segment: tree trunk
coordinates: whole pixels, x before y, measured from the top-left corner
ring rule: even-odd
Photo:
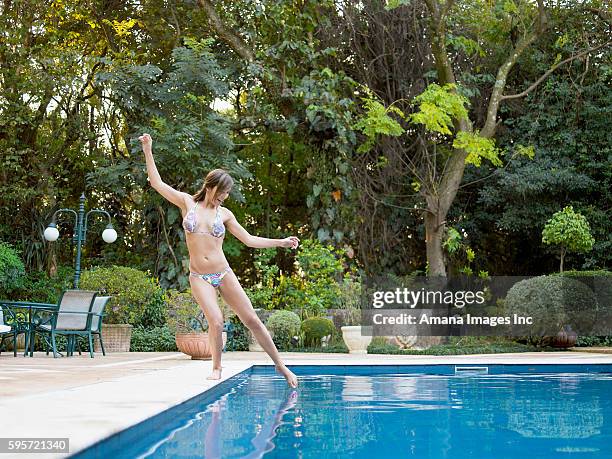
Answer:
[[[426,212],[424,216],[426,232],[426,252],[430,276],[446,276],[446,269],[444,261],[444,255],[442,245],[445,228],[445,224],[440,224],[439,222],[443,222],[445,217],[437,213]]]
[[[564,258],[566,253],[566,249],[563,247],[561,248],[560,263],[560,272],[563,273],[564,267]]]

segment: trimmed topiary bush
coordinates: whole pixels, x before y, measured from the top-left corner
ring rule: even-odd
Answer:
[[[550,220],[547,221],[542,233],[542,243],[559,246],[560,250],[560,272],[564,271],[564,259],[567,252],[587,252],[591,250],[595,242],[588,222],[584,216],[579,213],[574,211],[572,206],[567,206],[561,211],[555,213]]]
[[[333,334],[335,328],[333,322],[327,318],[319,317],[313,317],[303,321],[301,325],[301,329],[304,334],[304,344],[307,346],[321,346],[321,339],[326,336]]]
[[[557,275],[578,280],[589,287],[593,292],[596,298],[599,307],[597,323],[593,335],[601,335],[599,340],[593,342],[605,343],[612,342],[612,331],[611,327],[612,323],[612,272],[605,270],[593,270],[581,271],[573,270],[555,274]],[[587,341],[583,339],[579,341],[578,345],[585,345]],[[604,344],[592,344],[595,345],[606,345]]]
[[[158,302],[163,291],[156,279],[150,277],[147,273],[133,268],[117,266],[96,268],[81,273],[80,288],[88,290],[97,290],[102,295],[110,295],[112,298],[105,310],[104,324],[129,324],[137,326],[147,323],[159,323],[159,313],[160,304],[149,306],[153,302]],[[156,317],[151,320],[145,314],[155,309]]]
[[[25,273],[25,268],[18,252],[7,243],[0,242],[0,292],[9,292],[22,286]]]
[[[281,310],[274,313],[269,317],[266,323],[268,330],[272,333],[273,339],[277,347],[282,350],[290,348],[292,338],[299,333],[301,322],[300,317],[294,312],[286,310]]]
[[[515,314],[533,317],[534,324],[529,327],[530,333],[529,342],[538,345],[548,344],[554,330],[560,331],[566,325],[571,325],[574,330],[578,332],[592,329],[595,324],[598,310],[597,300],[591,289],[581,282],[568,277],[552,275],[553,276],[541,276],[523,280],[517,283],[508,291],[504,304],[508,315]]]

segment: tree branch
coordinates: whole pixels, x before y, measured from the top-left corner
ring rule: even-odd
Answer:
[[[431,15],[433,29],[431,33],[431,45],[437,72],[438,78],[442,84],[455,83],[456,81],[446,47],[446,35],[445,16],[452,5],[453,0],[448,0],[441,11],[440,4],[435,0],[424,0]]]
[[[215,30],[222,40],[228,44],[234,51],[249,63],[255,61],[255,54],[247,45],[245,41],[238,35],[225,26],[225,25],[219,16],[213,4],[208,0],[198,0],[198,3],[205,12],[208,18],[210,26]]]
[[[542,0],[538,0],[538,15],[535,26],[535,30],[525,35],[520,39],[503,64],[499,67],[487,109],[487,116],[483,127],[480,133],[482,137],[491,138],[495,133],[497,122],[497,114],[509,73],[521,55],[546,29],[547,25],[547,18],[546,11],[543,5]]]
[[[510,95],[506,95],[502,96],[500,100],[505,100],[519,98],[523,97],[536,88],[540,84],[558,68],[569,62],[591,53],[599,49],[603,48],[612,44],[612,41],[608,41],[608,42],[586,50],[581,52],[566,59],[561,61],[554,65],[539,78],[530,86],[526,89],[520,93]]]

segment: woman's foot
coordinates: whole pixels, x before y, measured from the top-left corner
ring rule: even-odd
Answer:
[[[216,380],[221,379],[221,373],[222,369],[220,368],[216,369],[213,369],[211,375],[207,377],[207,379],[212,380]]]
[[[284,376],[287,381],[288,385],[293,388],[297,388],[298,384],[297,376],[287,368],[287,367],[283,365],[282,367],[276,366],[276,370]]]

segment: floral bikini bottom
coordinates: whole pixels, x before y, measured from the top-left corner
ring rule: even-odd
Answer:
[[[224,271],[205,274],[201,274],[193,272],[190,272],[190,276],[201,278],[209,283],[215,288],[217,288],[221,285],[223,277],[230,271],[232,271],[229,266],[223,270]]]

